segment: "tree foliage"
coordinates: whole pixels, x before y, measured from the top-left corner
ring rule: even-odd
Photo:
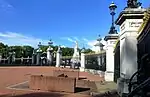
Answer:
[[[0,43],[0,54],[1,54],[3,58],[7,58],[9,56],[9,52],[15,52],[15,57],[18,58],[31,56],[30,57],[32,56],[33,48],[34,47],[28,46],[9,46],[5,45],[2,43]]]
[[[95,52],[90,49],[85,49],[85,53],[87,54],[88,53],[93,53]]]
[[[33,53],[34,48],[30,46],[27,45],[23,46],[9,46],[2,43],[0,43],[0,54],[1,54],[3,58],[7,58],[9,56],[9,52],[13,52],[14,50],[16,58],[21,58],[22,57],[27,58],[28,56],[31,57]],[[64,47],[60,49],[62,50],[62,56],[72,56],[74,52],[74,48]],[[48,46],[43,46],[45,45],[41,46],[41,50],[44,52],[48,52],[47,51]],[[52,50],[56,52],[58,50],[58,46],[52,46],[54,45],[50,46],[54,49]],[[94,52],[90,49],[85,49],[85,53],[89,53]],[[81,49],[78,50],[81,51]],[[37,50],[36,48],[35,51]]]
[[[74,52],[74,50],[75,49],[71,48],[65,47],[67,48],[62,48],[62,56],[72,56]]]

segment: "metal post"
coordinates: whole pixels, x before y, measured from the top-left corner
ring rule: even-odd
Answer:
[[[109,7],[111,16],[112,16],[112,23],[109,34],[114,34],[118,32],[115,31],[114,20],[114,15],[116,14],[115,11],[115,10],[117,7],[114,2],[112,2]]]

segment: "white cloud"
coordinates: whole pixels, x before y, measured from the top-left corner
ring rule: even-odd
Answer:
[[[82,39],[87,42],[88,42],[88,39],[84,38]]]
[[[69,38],[66,39],[71,42],[75,42],[73,39]]]
[[[92,41],[88,41],[87,44],[90,48],[91,49],[94,51],[97,51],[95,52],[99,51],[99,47],[97,47],[94,45],[98,42],[95,40],[90,40]]]
[[[74,37],[75,40],[79,42],[80,40],[76,37]]]
[[[4,0],[0,0],[0,10],[6,11],[7,12],[15,8],[14,7],[14,6],[9,3],[8,1]]]
[[[20,33],[10,32],[0,32],[0,41],[4,43],[4,44],[11,45],[29,45],[34,47],[38,47],[37,46],[40,41],[43,45],[48,45],[48,41],[50,40],[46,40],[38,38],[37,38],[30,36],[24,35]]]
[[[67,47],[64,45],[59,46],[62,48],[63,48]]]
[[[89,40],[85,38],[83,38],[83,39],[90,49],[91,49],[96,52],[100,51],[100,48],[98,46],[94,46],[99,42],[95,39],[96,40]],[[106,43],[106,40],[105,42],[102,38],[102,41],[101,41],[104,46],[103,48],[106,49],[106,45],[105,47]]]
[[[89,48],[93,50],[94,51],[98,52],[100,49],[98,46],[94,46],[99,42],[95,39],[96,40],[88,40],[87,38],[83,37],[83,38],[79,40],[79,38],[77,37],[72,37],[74,38],[69,37],[65,37],[61,38],[61,39],[69,41],[69,42],[73,42],[78,41],[78,42],[81,47],[81,43],[83,47],[84,44],[84,46]],[[103,43],[103,45],[106,45],[106,41],[103,40],[103,38],[101,42]],[[106,47],[104,46],[104,50]],[[81,40],[82,40],[82,41],[81,42]]]
[[[96,40],[90,40],[92,41],[88,40],[87,44],[90,46],[94,46],[97,42]]]
[[[66,40],[70,42],[74,42],[77,41],[69,37],[63,37],[60,39]]]
[[[37,46],[40,41],[42,44],[43,45],[48,45],[48,42],[49,40],[38,38],[32,36],[26,35],[20,33],[12,32],[0,32],[0,42],[3,42],[4,44],[11,45],[29,45],[34,47],[38,47]],[[87,47],[93,50],[94,51],[99,51],[99,47],[97,47],[93,46],[97,43],[99,42],[95,40],[97,39],[93,40],[89,40],[85,38],[83,38],[80,40],[76,37],[71,38],[69,37],[64,37],[60,39],[63,39],[74,43],[75,41],[79,40],[78,42],[81,47],[81,43],[82,44],[86,47]],[[103,39],[102,42],[104,45],[106,45],[106,43]],[[65,45],[61,45],[61,47],[66,47]],[[54,44],[55,45],[56,45],[55,41]],[[105,46],[104,47],[105,50]]]

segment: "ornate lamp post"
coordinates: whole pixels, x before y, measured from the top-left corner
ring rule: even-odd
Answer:
[[[114,2],[112,2],[109,7],[110,11],[110,13],[112,16],[112,24],[110,29],[109,34],[117,34],[117,30],[115,30],[114,21],[114,17],[116,13],[115,14],[115,10],[117,7]]]
[[[41,42],[39,42],[38,47],[39,50],[42,45]]]
[[[53,43],[51,39],[50,39],[48,43],[48,44],[50,47]]]

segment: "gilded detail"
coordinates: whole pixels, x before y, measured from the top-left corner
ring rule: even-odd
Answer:
[[[144,14],[143,22],[138,31],[138,32],[139,36],[138,34],[137,39],[143,31],[148,22],[150,18],[150,8],[148,9],[147,10]]]
[[[114,48],[115,49],[116,48],[120,40],[119,41],[119,37],[115,43]]]

